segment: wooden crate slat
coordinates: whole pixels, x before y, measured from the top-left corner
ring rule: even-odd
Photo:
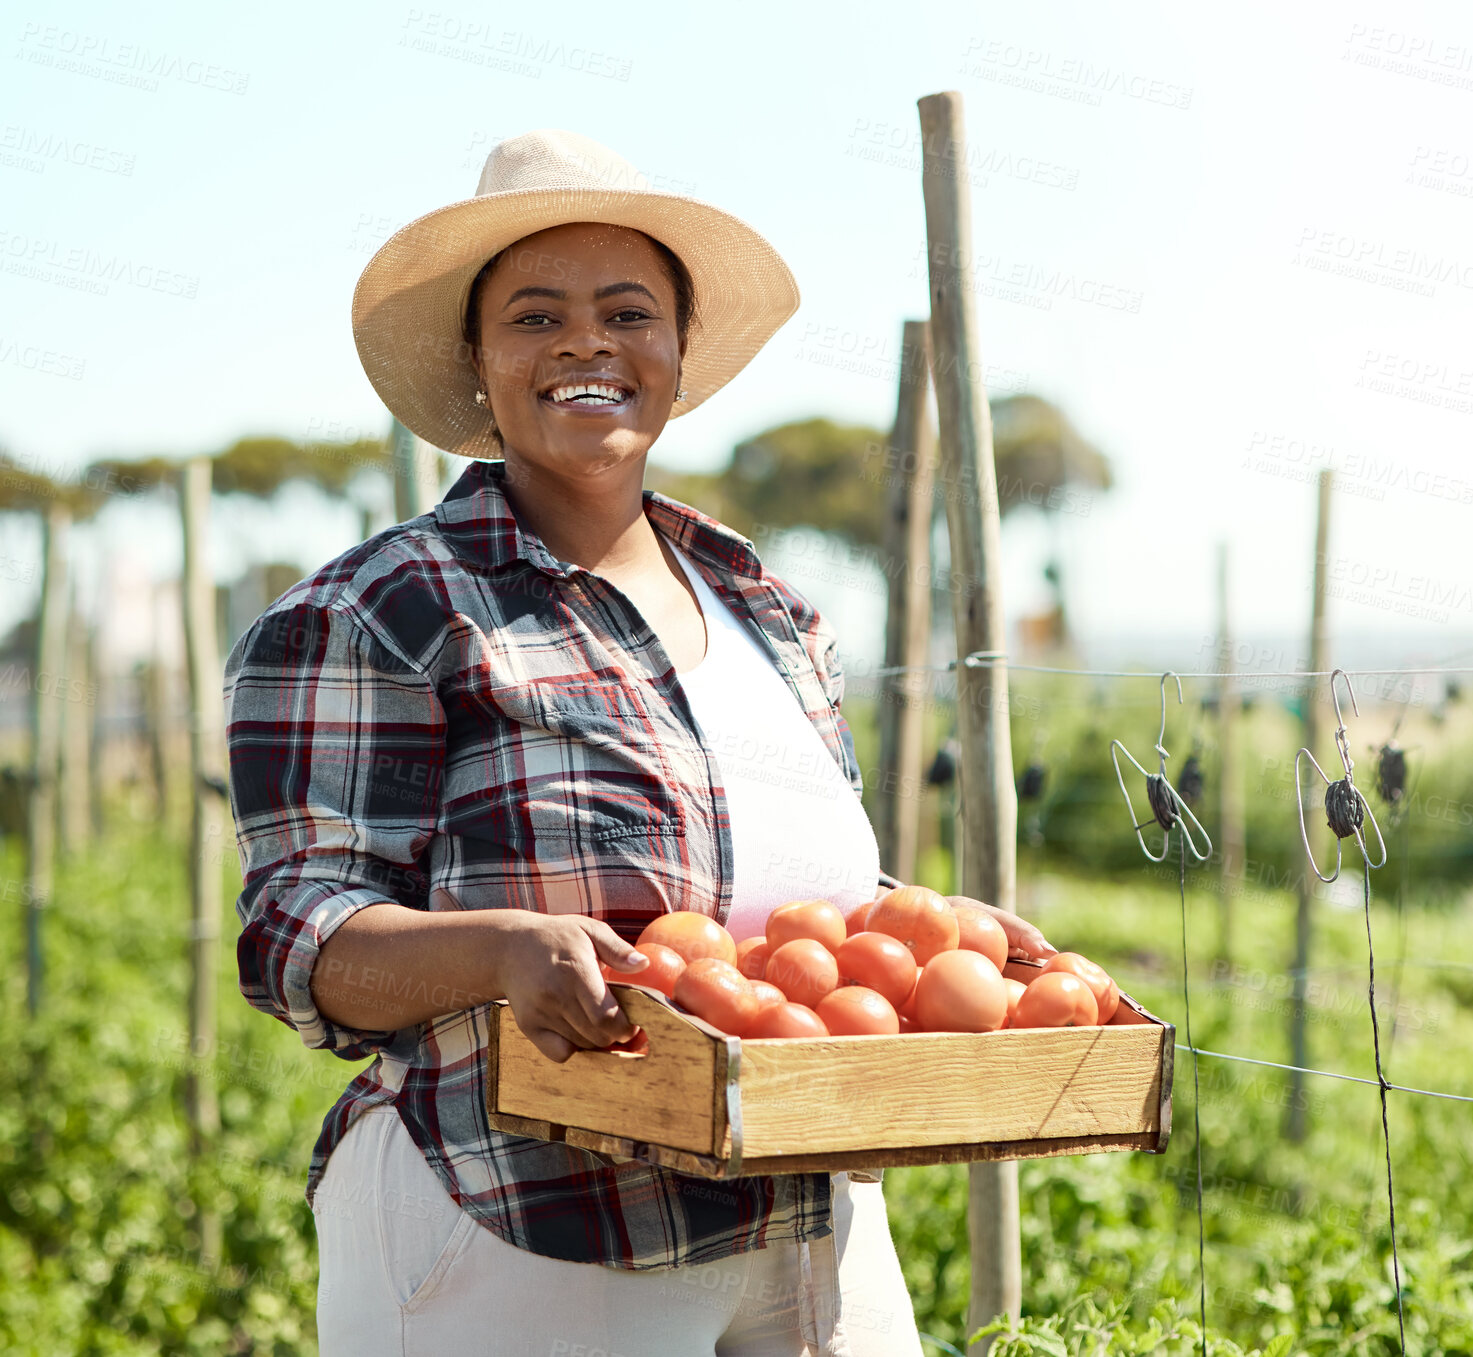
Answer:
[[[617,984],[614,989],[629,1016],[650,1035],[648,1053],[578,1052],[562,1065],[548,1060],[522,1034],[504,1001],[493,1008],[486,1105],[491,1126],[508,1133],[553,1140],[619,1159],[636,1159],[712,1180],[752,1174],[863,1170],[906,1165],[1030,1158],[1118,1150],[1162,1151],[1170,1134],[1174,1028],[1123,996],[1146,1024],[1054,1030],[1032,1029],[982,1034],[934,1033],[811,1041],[736,1041],[642,988]],[[736,1072],[739,1096],[728,1100],[727,1071]],[[733,1145],[731,1111],[740,1115],[740,1146]]]
[[[802,1049],[783,1049],[791,1043],[744,1041],[741,1078],[745,1153],[749,1158],[858,1149],[1105,1135],[1158,1129],[1161,1028],[1141,1026],[997,1032],[959,1041],[956,1034],[909,1034],[892,1038],[843,1038],[802,1043]],[[843,1109],[839,1118],[816,1120],[815,1108]]]
[[[629,989],[620,996],[631,1018],[650,1033],[650,1052],[644,1056],[579,1050],[561,1064],[549,1060],[522,1033],[506,1004],[497,1005],[499,1069],[495,1080],[496,1112],[604,1133],[626,1139],[666,1144],[697,1153],[713,1153],[718,1136],[712,1090],[716,1069],[716,1047],[709,1035],[640,990]]]

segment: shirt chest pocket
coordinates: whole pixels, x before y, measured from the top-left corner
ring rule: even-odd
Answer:
[[[674,776],[645,696],[632,686],[596,678],[568,678],[499,686],[493,692],[467,695],[461,714],[468,727],[450,745],[466,752],[447,766],[449,831],[504,843],[524,856],[564,856],[580,847],[640,836],[685,834],[685,814]]]

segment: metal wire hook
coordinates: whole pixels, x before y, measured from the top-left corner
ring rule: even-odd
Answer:
[[[1337,880],[1342,867],[1344,839],[1354,836],[1368,868],[1378,869],[1386,864],[1387,853],[1381,829],[1367,800],[1353,780],[1353,761],[1350,755],[1346,728],[1335,688],[1335,677],[1345,678],[1354,714],[1359,715],[1352,684],[1343,670],[1337,669],[1331,672],[1331,696],[1338,722],[1335,739],[1344,770],[1344,778],[1332,782],[1309,750],[1303,747],[1296,753],[1295,768],[1296,797],[1303,844],[1312,869],[1320,880],[1328,884]],[[1304,817],[1303,789],[1300,774],[1301,759],[1306,757],[1326,785],[1325,804],[1327,823],[1336,836],[1336,863],[1332,876],[1323,875],[1313,857]],[[1367,817],[1375,830],[1380,850],[1380,862],[1371,861],[1362,828]]]
[[[1359,718],[1358,706],[1351,681],[1342,669],[1336,669],[1331,672],[1330,686],[1332,701],[1337,719],[1335,738],[1341,757],[1347,779],[1351,778],[1354,766],[1349,751],[1347,733],[1335,686],[1335,678],[1339,676],[1345,679],[1354,714]]]
[[[1386,827],[1395,831],[1403,822],[1419,781],[1421,768],[1419,764],[1410,789],[1406,784],[1408,770],[1407,755],[1414,750],[1421,750],[1417,744],[1408,749],[1400,746],[1397,737],[1410,708],[1410,697],[1398,712],[1389,736],[1379,747],[1372,750],[1377,759],[1376,780],[1378,794],[1388,808],[1388,822]]]
[[[1173,825],[1179,828],[1186,846],[1197,861],[1206,861],[1212,854],[1212,844],[1209,836],[1186,803],[1166,777],[1166,763],[1169,756],[1164,744],[1166,717],[1166,678],[1176,678],[1179,704],[1183,702],[1181,679],[1168,670],[1161,678],[1161,726],[1155,748],[1159,758],[1159,771],[1154,774],[1147,772],[1117,738],[1111,742],[1112,761],[1142,852],[1152,862],[1162,862],[1169,849],[1170,832]],[[1119,761],[1121,752],[1145,778],[1152,819],[1165,830],[1161,855],[1152,854],[1146,844],[1141,830],[1153,820],[1136,822],[1134,808]],[[1188,827],[1188,823],[1195,828],[1206,846],[1205,853],[1199,849]]]

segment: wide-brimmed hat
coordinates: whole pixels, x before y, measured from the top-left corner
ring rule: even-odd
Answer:
[[[734,377],[797,309],[800,293],[788,267],[767,240],[736,216],[686,195],[654,191],[645,176],[607,147],[568,131],[542,130],[501,141],[489,154],[474,197],[435,210],[399,229],[372,257],[356,285],[351,312],[355,340],[365,371],[386,406],[405,426],[438,449],[476,458],[498,453],[489,409],[474,400],[480,383],[463,330],[470,285],[487,259],[523,237],[559,224],[588,221],[634,228],[661,242],[681,259],[693,279],[696,307],[680,374],[686,397],[671,407],[670,418],[690,412]]]

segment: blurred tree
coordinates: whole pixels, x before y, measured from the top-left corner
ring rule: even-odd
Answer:
[[[885,497],[879,490],[893,478],[909,473],[882,430],[817,418],[782,425],[737,444],[726,467],[716,473],[680,473],[652,464],[646,481],[649,487],[697,507],[750,538],[765,529],[806,526],[830,533],[854,545],[881,548]],[[1002,515],[1027,505],[1048,514],[1069,509],[1080,490],[1106,490],[1113,482],[1107,457],[1076,430],[1062,411],[1042,397],[1024,394],[993,401],[994,451]],[[938,514],[947,487],[937,480]]]
[[[344,496],[360,474],[392,476],[393,466],[387,439],[369,439],[348,443],[297,443],[283,438],[259,437],[240,439],[215,458],[214,487],[218,493],[239,493],[267,499],[289,480],[310,482],[329,495]]]
[[[346,496],[359,474],[392,476],[393,467],[386,439],[367,439],[354,442],[299,442],[279,437],[258,436],[239,439],[214,457],[213,484],[214,492],[270,499],[286,482],[295,481],[312,484],[330,496]],[[92,464],[85,478],[116,493],[141,493],[174,483],[180,463],[175,459],[154,457],[137,460],[102,459]]]
[[[73,482],[54,480],[43,473],[32,470],[6,452],[0,450],[0,512],[45,512],[48,508],[59,505],[67,510],[73,519],[83,519],[91,516],[100,508],[106,492],[92,483],[85,474]]]

